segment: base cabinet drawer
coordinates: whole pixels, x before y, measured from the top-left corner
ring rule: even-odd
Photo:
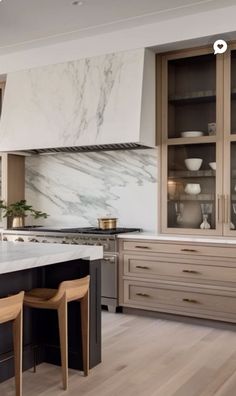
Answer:
[[[236,285],[236,266],[228,267],[222,265],[226,263],[220,262],[215,266],[213,260],[209,266],[203,263],[209,263],[209,258],[205,261],[203,256],[201,260],[192,258],[191,260],[183,258],[179,259],[173,254],[173,258],[162,255],[157,253],[151,256],[138,254],[129,254],[125,253],[123,257],[124,267],[124,276],[160,280],[165,280],[200,283],[215,284],[222,284],[230,283],[232,287]]]
[[[138,307],[144,309],[158,310],[175,313],[176,311],[185,315],[195,316],[195,313],[200,314],[196,316],[207,316],[223,320],[227,320],[227,317],[236,321],[236,292],[229,295],[231,293],[222,294],[220,295],[211,290],[205,290],[190,288],[176,288],[155,284],[151,285],[144,282],[136,282],[128,280],[124,280],[124,305]]]
[[[123,241],[123,251],[131,250],[129,251],[144,252],[148,253],[154,252],[169,253],[185,255],[191,255],[192,257],[202,255],[214,257],[227,257],[236,258],[236,247],[228,246],[214,246],[193,244],[171,243],[154,242],[134,241]]]

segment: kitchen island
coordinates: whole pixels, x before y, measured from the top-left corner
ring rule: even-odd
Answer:
[[[0,242],[0,298],[17,293],[22,290],[27,291],[36,287],[57,288],[61,281],[75,279],[90,275],[90,369],[101,362],[101,289],[100,260],[103,256],[103,248],[96,246],[81,246],[35,243],[30,244],[26,243]],[[51,310],[36,310],[25,307],[24,314],[23,370],[25,370],[43,362],[60,365],[60,355],[57,313]],[[80,322],[80,303],[71,301],[68,308],[68,334],[69,356],[69,367],[78,370],[83,370],[82,361],[81,329]],[[0,382],[14,375],[12,336],[11,323],[1,324],[0,361]]]

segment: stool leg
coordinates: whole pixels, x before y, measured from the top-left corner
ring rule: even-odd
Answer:
[[[60,335],[60,347],[61,355],[62,375],[63,388],[65,391],[68,387],[68,345],[67,324],[67,302],[65,298],[64,297],[58,308],[59,331]]]
[[[83,365],[84,375],[87,376],[89,372],[89,292],[87,292],[85,296],[82,298],[80,303],[81,305],[81,317],[82,337],[82,343],[83,361]]]
[[[16,318],[13,322],[13,336],[14,352],[15,372],[16,395],[17,396],[22,396],[22,316],[23,316],[22,311],[22,309]]]

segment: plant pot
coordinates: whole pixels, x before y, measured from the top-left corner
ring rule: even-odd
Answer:
[[[23,227],[24,225],[24,217],[22,216],[15,216],[14,218],[13,216],[12,223],[12,228],[14,228]]]

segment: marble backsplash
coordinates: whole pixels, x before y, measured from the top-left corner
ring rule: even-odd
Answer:
[[[55,227],[75,227],[96,226],[98,217],[112,216],[119,218],[119,226],[134,227],[141,227],[147,231],[157,231],[157,186],[158,180],[157,161],[158,149],[107,151],[84,153],[59,153],[55,155],[34,156],[26,158],[26,200],[38,210],[46,211],[51,216],[44,220],[39,220],[38,224]],[[38,223],[34,219],[34,224]]]

